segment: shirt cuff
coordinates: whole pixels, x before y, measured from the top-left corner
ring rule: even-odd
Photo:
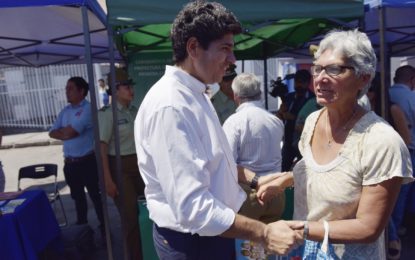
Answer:
[[[223,208],[225,209],[218,208],[212,212],[212,214],[204,226],[195,232],[201,236],[216,236],[221,234],[228,230],[234,222],[236,214],[232,209],[228,208]]]

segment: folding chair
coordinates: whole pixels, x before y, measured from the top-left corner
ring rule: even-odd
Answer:
[[[56,202],[58,199],[63,213],[64,222],[59,224],[61,226],[67,226],[67,219],[65,211],[60,195],[57,183],[57,172],[58,166],[55,164],[38,164],[36,165],[32,165],[20,168],[18,178],[18,190],[21,191],[20,184],[20,180],[25,178],[36,179],[41,179],[49,177],[54,175],[54,186],[53,191],[49,191],[45,190],[46,193],[50,202],[54,207],[54,211],[56,212]]]

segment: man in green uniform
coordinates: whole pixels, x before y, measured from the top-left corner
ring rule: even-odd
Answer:
[[[124,234],[127,244],[129,259],[142,259],[142,253],[140,233],[140,229],[138,223],[138,215],[137,198],[144,195],[144,184],[139,172],[134,141],[134,122],[137,111],[137,108],[131,104],[134,96],[132,85],[132,81],[128,79],[128,75],[122,70],[116,71],[116,92],[113,100],[117,100],[116,101],[100,110],[98,114],[100,135],[100,142],[104,173],[105,185],[108,196],[112,197],[120,213],[122,204],[124,208],[126,228]],[[123,201],[119,193],[120,185],[116,182],[118,181],[116,168],[114,126],[119,128],[120,144],[120,151],[122,170],[121,180],[124,193]],[[112,105],[117,105],[118,121],[115,125],[113,121]]]
[[[211,99],[213,105],[216,111],[220,121],[221,125],[224,123],[229,116],[235,113],[237,106],[233,98],[233,92],[231,87],[233,80],[237,75],[236,70],[235,72],[236,65],[230,64],[223,77],[221,82],[219,83],[220,89]]]

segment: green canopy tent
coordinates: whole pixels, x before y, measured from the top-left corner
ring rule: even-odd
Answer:
[[[262,0],[258,1],[246,0],[222,0],[221,3],[232,11],[237,16],[240,21],[246,22],[261,23],[265,21],[288,18],[343,18],[358,17],[363,15],[363,1],[359,0],[293,0],[289,1],[279,0]],[[108,14],[108,23],[111,25],[142,25],[166,23],[171,23],[174,19],[178,12],[189,1],[183,0],[167,0],[163,1],[151,0],[107,0]]]
[[[307,18],[305,19],[285,19],[268,23],[257,28],[259,26],[251,26],[245,25],[245,30],[242,34],[235,36],[235,54],[238,60],[246,60],[263,59],[274,56],[280,53],[293,51],[294,56],[303,55],[294,53],[294,50],[301,48],[304,44],[317,35],[320,35],[329,29],[340,25],[338,21],[327,19],[317,19]],[[171,24],[154,24],[137,27],[133,27],[130,29],[123,29],[119,27],[121,32],[117,38],[117,43],[125,58],[139,52],[160,53],[166,53],[171,56],[172,51],[169,35]]]
[[[238,60],[264,60],[282,53],[294,57],[298,57],[309,54],[305,50],[305,44],[311,40],[317,35],[321,35],[331,28],[345,25],[351,20],[361,17],[364,11],[363,0],[335,0],[331,1],[317,0],[300,0],[286,1],[264,0],[259,1],[237,0],[227,0],[221,2],[235,14],[244,26],[244,33],[235,37],[235,55]],[[148,89],[163,73],[165,64],[171,64],[171,43],[169,39],[169,34],[171,23],[180,9],[188,2],[183,0],[163,1],[107,0],[109,26],[113,27],[115,34],[115,40],[119,50],[127,62],[130,74],[140,85],[136,87],[136,98],[135,102],[140,103]],[[301,48],[302,52],[295,51]],[[268,79],[264,79],[265,85]]]

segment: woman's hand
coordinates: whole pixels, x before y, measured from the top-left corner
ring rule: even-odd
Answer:
[[[283,178],[279,177],[278,177],[268,182],[258,186],[257,197],[257,199],[260,205],[263,205],[268,201],[275,197],[279,194],[285,191],[285,187],[283,186],[284,182]]]
[[[292,172],[283,172],[281,173],[277,173],[264,176],[259,179],[258,185],[257,198],[260,205],[264,205],[265,203],[284,191],[284,189],[293,185],[293,177]]]

